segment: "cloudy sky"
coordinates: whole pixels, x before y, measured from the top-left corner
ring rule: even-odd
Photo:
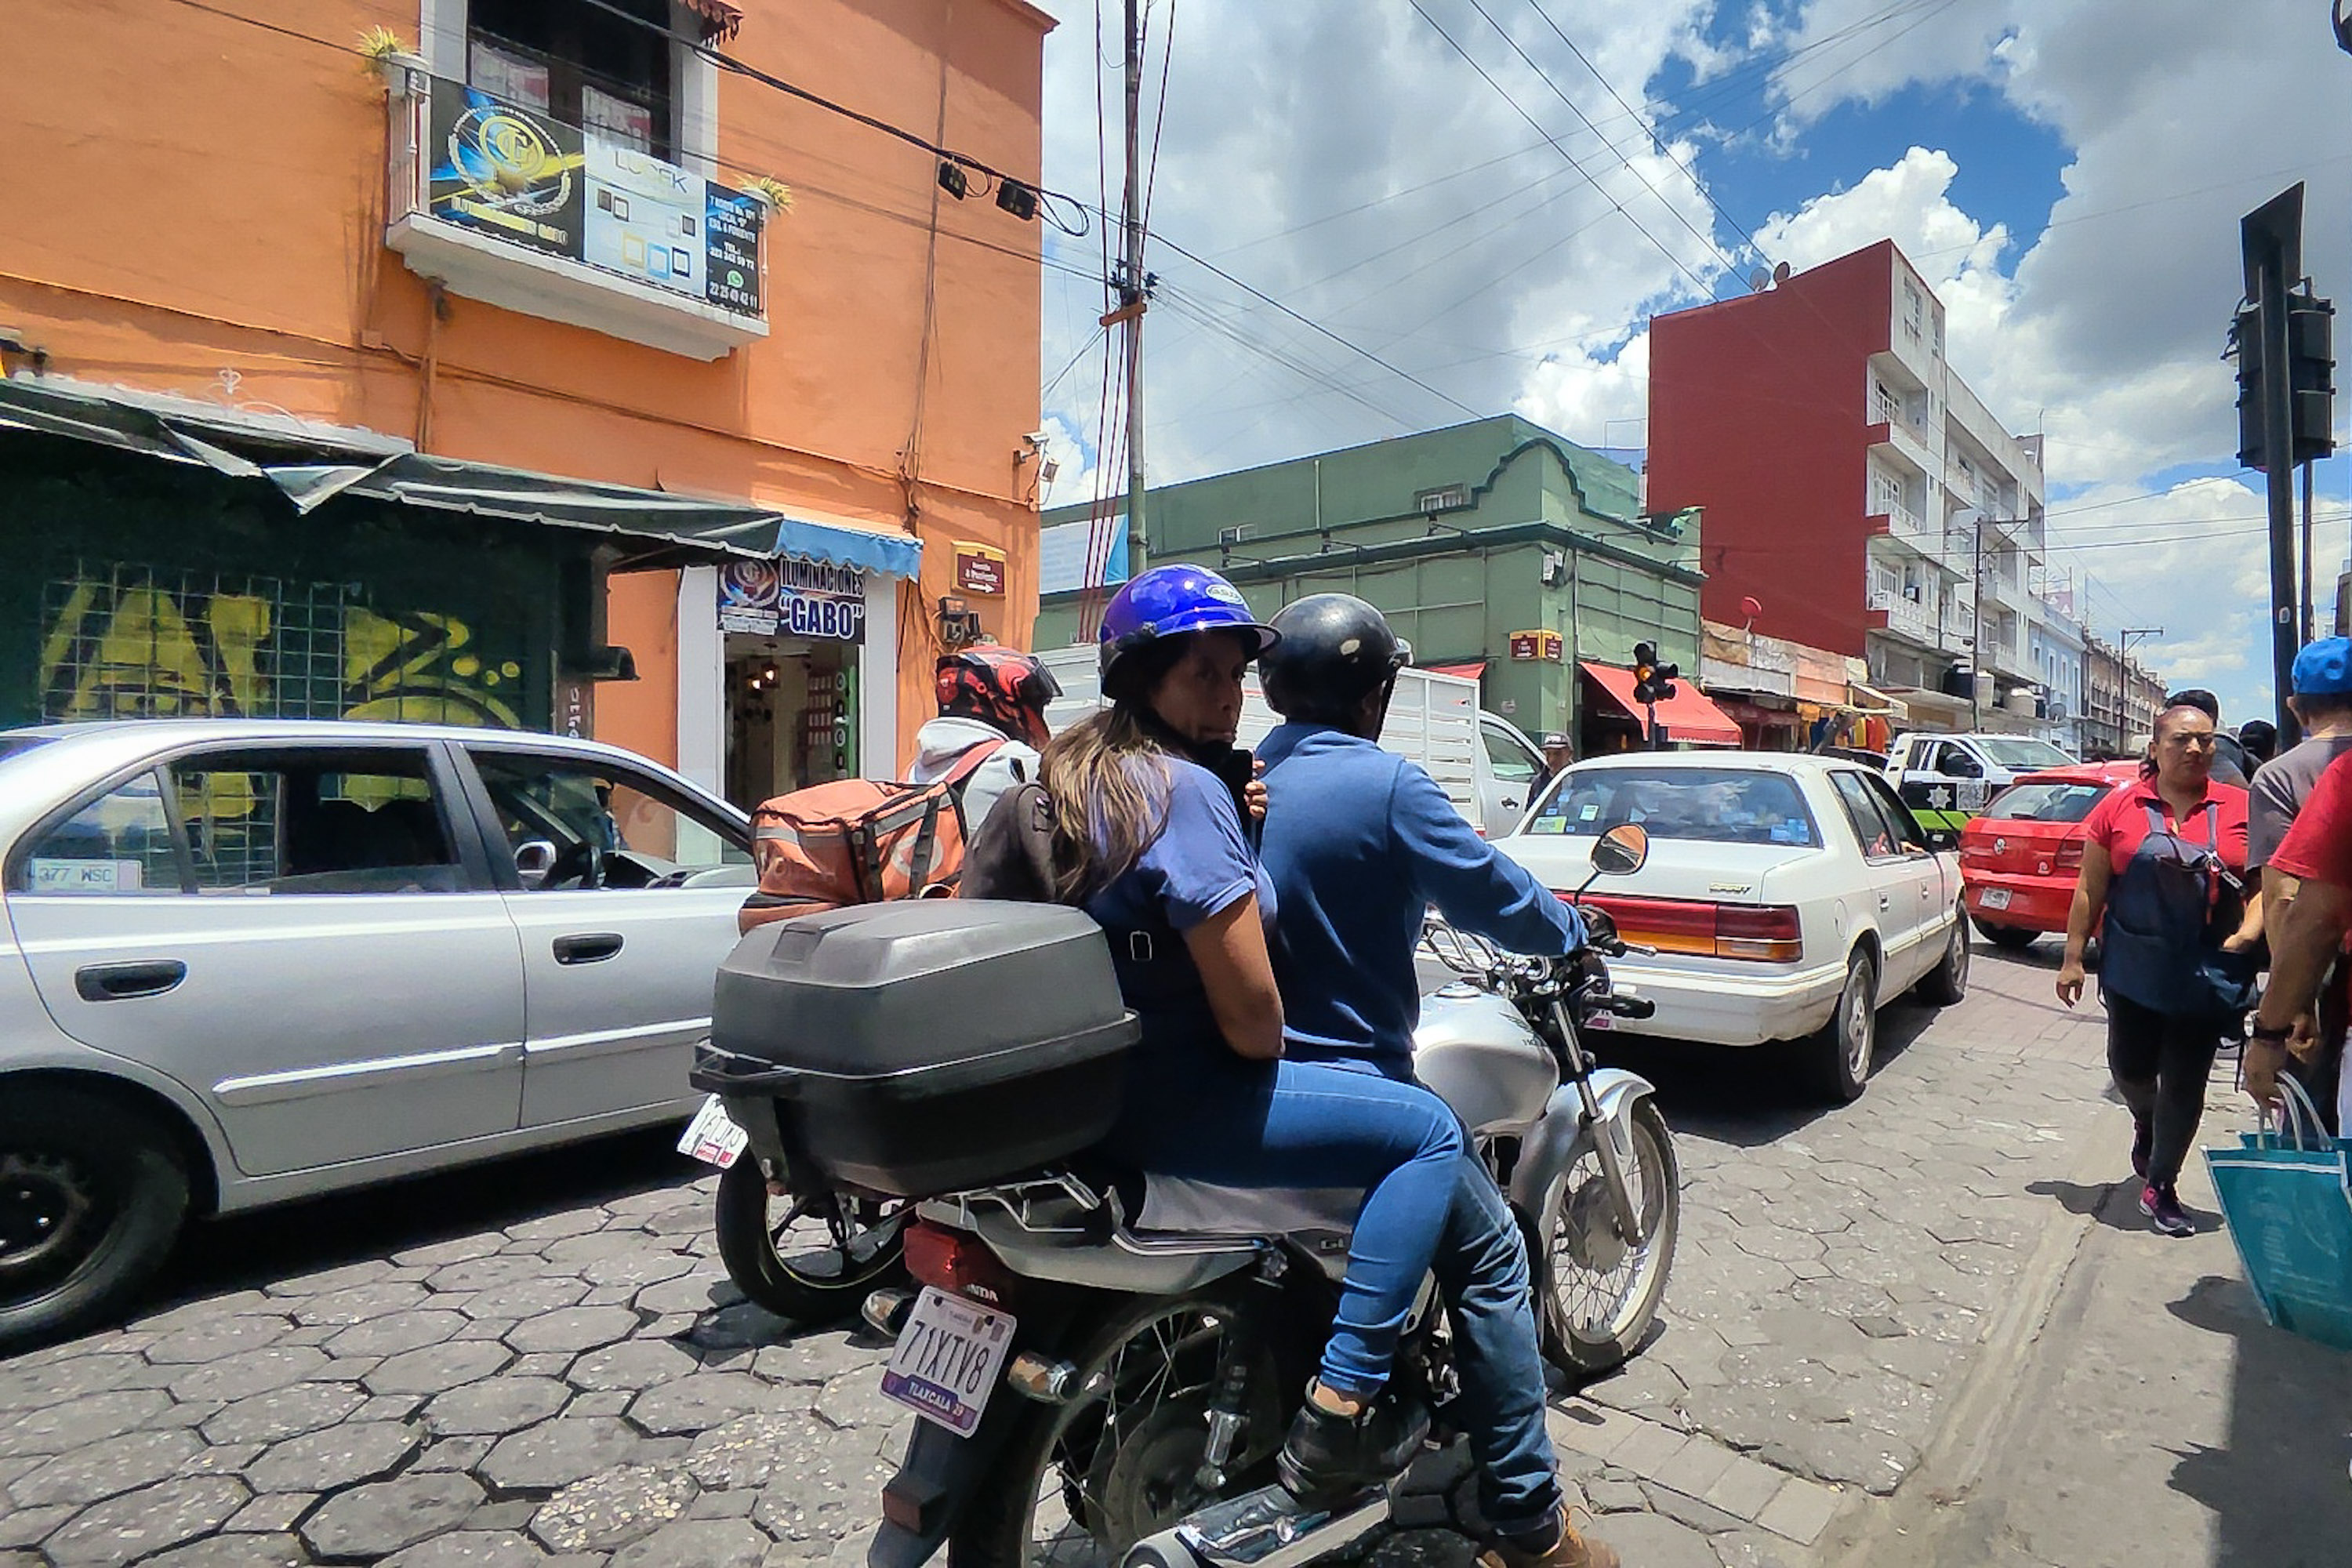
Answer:
[[[1150,216],[1160,290],[1147,329],[1148,461],[1153,482],[1169,482],[1513,409],[1590,447],[1643,444],[1648,317],[1738,292],[1759,262],[1805,268],[1892,236],[1948,304],[1951,362],[2012,429],[2047,433],[2053,568],[2070,569],[2094,629],[2163,626],[2147,657],[2173,682],[2211,685],[2239,717],[2269,709],[2263,476],[2236,468],[2233,383],[2218,352],[2241,289],[2238,217],[2298,179],[2308,183],[2305,269],[2352,315],[2352,57],[2335,49],[2324,0],[1150,0],[1151,70],[1167,72]],[[1050,503],[1089,500],[1102,390],[1102,239],[1049,234],[1045,302],[1047,406],[1065,461]],[[1118,0],[1098,39],[1092,0],[1045,0],[1063,22],[1047,45],[1046,184],[1095,199],[1108,128],[1111,206],[1117,206]],[[2322,616],[2347,554],[2347,459],[2319,467]]]

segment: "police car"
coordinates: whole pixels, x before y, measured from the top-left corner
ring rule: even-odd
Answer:
[[[2077,760],[2047,742],[2021,736],[1987,733],[1940,734],[1912,732],[1896,738],[1888,754],[1886,773],[1903,800],[1925,826],[1958,830],[1982,811],[1990,798],[2025,773],[2074,765]]]

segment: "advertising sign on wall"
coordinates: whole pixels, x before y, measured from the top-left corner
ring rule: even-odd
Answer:
[[[1007,556],[1004,551],[973,542],[957,541],[954,547],[955,583],[959,592],[982,596],[1001,596],[1005,591]]]
[[[721,572],[718,617],[723,631],[765,636],[780,636],[860,644],[864,639],[866,574],[863,570],[792,557],[781,557],[772,561],[732,561]]]
[[[1510,656],[1513,660],[1561,662],[1564,641],[1559,632],[1548,629],[1532,629],[1509,633]]]
[[[593,129],[583,131],[456,82],[436,79],[431,87],[427,211],[434,217],[748,317],[761,314],[760,237],[766,208],[756,197],[703,178]]]

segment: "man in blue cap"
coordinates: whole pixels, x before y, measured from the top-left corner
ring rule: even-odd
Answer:
[[[2248,872],[2261,875],[2265,934],[2276,954],[2300,883],[2271,861],[2328,766],[2352,748],[2352,638],[2330,637],[2307,645],[2293,663],[2290,703],[2305,738],[2260,769],[2250,788]],[[2347,966],[2340,962],[2316,998],[2315,1016],[2298,1024],[2294,1045],[2257,1037],[2248,1041],[2244,1061],[2246,1086],[2260,1102],[2275,1098],[2274,1077],[2283,1068],[2299,1079],[2325,1116],[2336,1121],[2347,1012]]]

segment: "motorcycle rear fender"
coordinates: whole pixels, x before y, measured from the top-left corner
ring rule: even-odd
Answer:
[[[1584,1125],[1581,1100],[1575,1083],[1567,1083],[1556,1090],[1526,1142],[1514,1171],[1510,1196],[1515,1206],[1527,1215],[1542,1215],[1546,1194],[1565,1172],[1594,1149],[1596,1130]],[[1635,1157],[1630,1124],[1635,1105],[1655,1094],[1654,1087],[1638,1075],[1618,1068],[1601,1068],[1592,1070],[1590,1080],[1600,1112],[1601,1135],[1610,1136],[1621,1162],[1630,1165]]]
[[[1042,1408],[1020,1398],[1010,1390],[999,1388],[973,1436],[965,1439],[922,1418],[916,1421],[904,1459],[885,1489],[898,1490],[919,1505],[924,1525],[919,1529],[883,1521],[868,1550],[866,1568],[918,1568],[936,1555],[952,1527],[969,1507],[1024,1415],[1037,1413]]]

